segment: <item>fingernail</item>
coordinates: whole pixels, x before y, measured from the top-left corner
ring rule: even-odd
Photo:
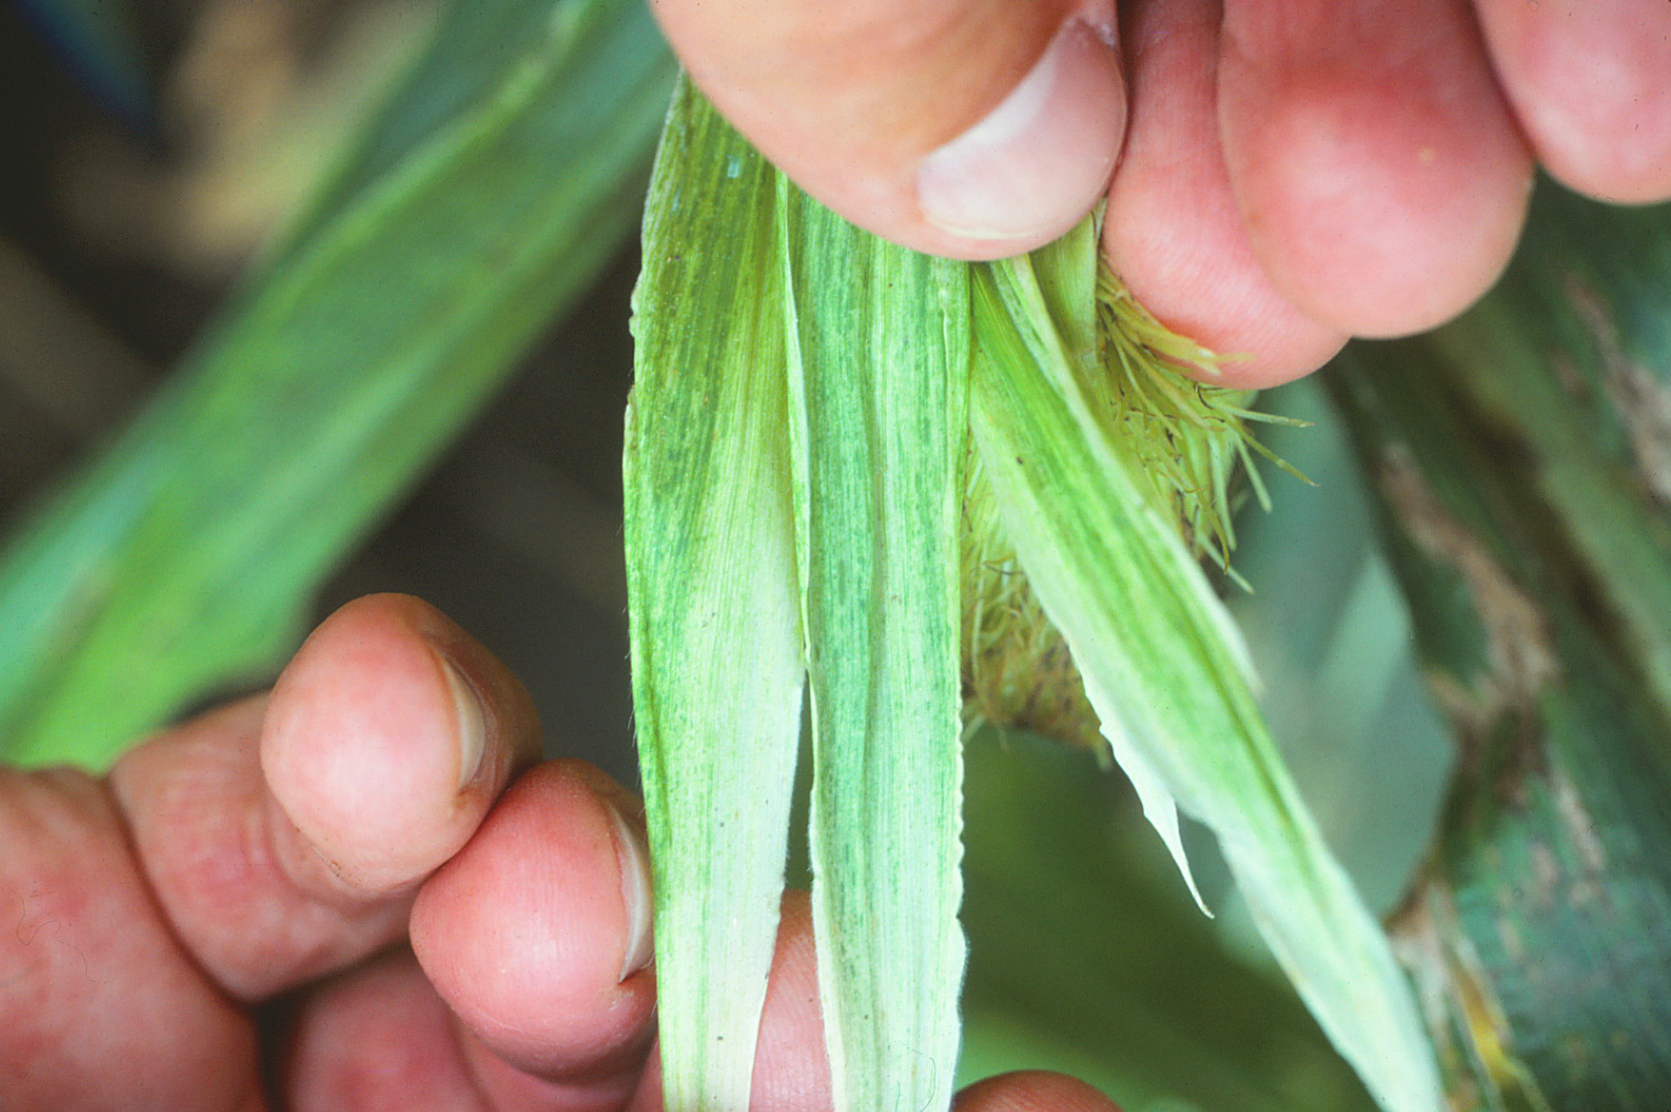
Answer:
[[[1116,56],[1103,35],[1081,19],[1067,22],[1032,70],[1001,104],[973,127],[926,157],[917,173],[918,198],[925,220],[948,232],[983,240],[1036,239],[1064,233],[1086,214],[1105,189],[1117,157],[1125,122],[1125,96]]]
[[[626,918],[626,942],[618,982],[626,979],[649,965],[653,956],[653,935],[652,924],[653,900],[648,851],[641,833],[611,804],[609,810],[614,828],[623,904]]]
[[[461,791],[475,779],[480,769],[486,745],[486,721],[479,699],[474,689],[451,662],[437,654],[453,700],[456,730],[459,749],[459,761],[457,787]]]

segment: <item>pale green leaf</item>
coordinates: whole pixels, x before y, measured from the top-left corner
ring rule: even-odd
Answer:
[[[821,993],[835,1107],[852,1112],[931,1111],[949,1106],[958,1042],[957,995],[965,954],[957,913],[960,896],[959,520],[966,439],[970,336],[968,267],[894,247],[852,227],[784,182],[781,190],[793,318],[790,345],[791,426],[796,435],[797,517],[813,727],[814,775],[809,838]]]
[[[775,172],[683,82],[671,107],[652,183],[644,234],[644,270],[634,297],[637,377],[628,416],[625,453],[625,527],[635,708],[655,882],[657,974],[665,1106],[671,1112],[745,1112],[781,894],[804,673],[801,642],[785,387],[783,248],[774,214]]]
[[[971,391],[971,419],[980,456],[994,489],[1005,530],[1048,616],[1064,635],[1085,681],[1088,697],[1123,754],[1214,830],[1266,939],[1315,1015],[1388,1112],[1436,1112],[1442,1104],[1432,1055],[1417,1019],[1412,995],[1379,928],[1320,839],[1262,724],[1234,630],[1171,523],[1145,497],[1113,438],[1107,414],[1096,408],[1086,366],[1068,356],[1030,260],[1018,259],[977,271],[974,298],[978,352]]]
[[[1098,330],[1095,295],[1099,262],[1097,221],[1085,220],[1064,237],[1032,255],[1033,263],[997,264],[1000,277],[1013,265],[1021,267],[1035,282],[1009,284],[1012,319],[1027,322],[1027,328],[1053,330],[1054,341],[1041,332],[1035,348],[1056,344],[1056,359],[1077,370],[1074,380],[1086,384],[1097,404],[1106,404]],[[1096,696],[1100,680],[1094,669],[1087,673],[1082,667],[1082,681],[1114,757],[1139,797],[1146,818],[1154,827],[1176,863],[1199,908],[1211,914],[1199,892],[1183,843],[1177,804],[1166,780],[1156,769],[1115,702]],[[1219,630],[1229,644],[1240,644],[1232,629]],[[1159,521],[1159,511],[1144,502],[1144,510],[1151,520]],[[1191,583],[1201,584],[1201,576],[1194,574]],[[1177,527],[1163,523],[1174,535]]]

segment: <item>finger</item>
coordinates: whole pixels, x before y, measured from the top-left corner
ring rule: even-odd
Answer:
[[[1571,187],[1605,200],[1642,204],[1671,198],[1671,6],[1661,0],[1610,0],[1605,4],[1568,0],[1475,0],[1497,74],[1538,157],[1552,175]]]
[[[1106,1097],[1091,1086],[1065,1075],[1043,1071],[1020,1071],[987,1079],[970,1086],[961,1092],[954,1102],[954,1112],[1119,1112],[1118,1108]]]
[[[854,223],[918,250],[955,257],[994,257],[1030,249],[1070,229],[1100,196],[1116,158],[1124,120],[1124,95],[1113,40],[1112,0],[760,0],[736,5],[696,0],[654,0],[656,14],[698,86],[764,153],[808,192]]]
[[[0,769],[0,994],[0,1109],[122,1110],[140,1108],[202,1110],[258,1107],[253,1031],[244,1013],[204,980],[169,932],[134,861],[117,807],[101,784],[78,772],[57,769],[24,774]]]
[[[1506,263],[1523,220],[1530,182],[1531,160],[1485,61],[1479,33],[1463,0],[1346,0],[1305,0],[1281,4],[1228,0],[1223,25],[1219,110],[1228,174],[1254,250],[1279,291],[1306,314],[1345,333],[1378,336],[1402,334],[1433,326],[1459,312],[1491,284]]]
[[[756,1050],[749,1107],[754,1112],[826,1112],[833,1107],[829,1066],[824,1046],[809,896],[803,891],[789,891],[784,898]],[[629,1106],[630,1112],[659,1112],[663,1107],[659,1053],[653,1053]]]
[[[485,1112],[489,1109],[461,1052],[451,1015],[409,951],[402,949],[310,991],[291,1025],[280,1069],[287,1108],[294,1112],[406,1112],[413,1109],[446,1109],[452,1112]]]
[[[1308,318],[1277,292],[1257,259],[1235,206],[1223,160],[1216,113],[1219,5],[1213,0],[1133,4],[1123,28],[1132,90],[1131,114],[1125,148],[1109,194],[1103,241],[1109,260],[1139,302],[1175,331],[1227,356],[1219,381],[1242,387],[1271,386],[1317,369],[1343,345],[1344,334]]]
[[[466,843],[517,763],[532,758],[538,750],[538,724],[530,699],[507,667],[430,605],[403,595],[377,595],[346,605],[314,633],[276,683],[262,738],[262,766],[274,797],[349,897],[372,897],[408,889]]]
[[[585,806],[551,806],[556,799],[596,792],[617,815],[623,799],[580,766],[565,762],[535,770],[512,787],[479,838],[425,886],[414,912],[413,941],[426,970],[465,1028],[465,1055],[480,1086],[494,1108],[592,1112],[623,1107],[652,1112],[662,1108],[659,1055],[648,1044],[653,1032],[653,978],[648,937],[622,925],[638,920],[626,907],[649,897],[642,845],[624,854],[616,815],[594,814],[592,822],[549,822],[552,814],[584,815]],[[830,1107],[829,1073],[823,1047],[807,894],[792,892],[785,897],[756,1052],[751,1108],[765,1112],[823,1112]]]
[[[772,968],[762,1015],[751,1094],[751,1107],[770,1112],[824,1112],[832,1107],[830,1068],[825,1051],[809,895],[803,891],[790,891],[783,900]]]
[[[511,786],[472,841],[422,887],[412,912],[412,945],[427,974],[470,1034],[470,1053],[485,1089],[497,1107],[584,1110],[620,1107],[636,1083],[652,1033],[654,991],[651,973],[650,882],[638,804],[597,770],[570,760],[534,767]]]
[[[358,959],[402,934],[412,886],[455,852],[473,832],[517,762],[531,752],[537,730],[530,702],[503,666],[431,607],[404,596],[375,596],[349,604],[321,625],[282,674],[271,696],[205,717],[129,753],[113,771],[111,781],[152,889],[178,937],[206,973],[235,997],[256,999]]]

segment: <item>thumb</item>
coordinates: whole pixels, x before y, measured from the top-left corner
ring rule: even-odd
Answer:
[[[1031,249],[1065,232],[1089,210],[1108,184],[1124,130],[1126,98],[1116,50],[1112,0],[652,0],[658,18],[695,82],[730,120],[803,189],[849,220],[881,236],[928,253],[964,258],[990,258]]]

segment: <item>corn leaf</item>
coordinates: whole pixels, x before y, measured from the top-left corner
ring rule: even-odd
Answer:
[[[550,62],[573,66],[575,50],[600,49],[610,40],[598,36],[626,33],[642,60],[662,71],[643,91],[658,108],[652,124],[658,125],[672,77],[672,58],[637,1],[605,3],[564,0],[455,0],[441,12],[431,39],[391,94],[352,140],[343,158],[319,184],[305,211],[294,220],[266,258],[271,265],[316,234],[410,156],[508,92],[508,87],[536,77],[530,58],[548,54]],[[625,84],[614,86],[594,76],[589,82],[565,84],[567,102],[544,103],[542,110],[576,115],[584,102],[599,110],[629,90]],[[635,129],[618,137],[639,146],[646,163],[659,131],[654,129],[647,140]],[[635,76],[633,65],[611,75],[616,82]]]
[[[1189,811],[1214,829],[1266,939],[1315,1015],[1388,1112],[1434,1112],[1442,1105],[1431,1053],[1419,1027],[1411,994],[1380,930],[1320,839],[1261,722],[1235,633],[1170,522],[1163,519],[1130,474],[1085,376],[1093,369],[1066,348],[1052,320],[1083,310],[1052,306],[1030,260],[1018,259],[977,271],[974,296],[977,351],[971,394],[971,420],[981,461],[990,478],[1007,534],[1047,614],[1065,637],[1084,678],[1088,697],[1126,760],[1133,756]]]
[[[8,760],[104,763],[125,743],[217,687],[266,673],[299,639],[314,589],[345,552],[477,409],[539,328],[583,290],[630,228],[673,68],[648,13],[634,0],[495,0],[459,3],[396,101],[423,101],[422,109],[389,108],[304,223],[158,397],[107,453],[35,514],[0,562],[0,743]],[[475,17],[482,32],[449,37],[446,30]]]
[[[835,1107],[857,1112],[946,1109],[958,1044],[957,994],[965,948],[956,915],[960,898],[960,693],[959,522],[966,443],[970,335],[968,267],[894,247],[852,227],[783,181],[780,192],[789,262],[792,321],[790,349],[791,426],[796,442],[798,534],[813,728],[814,774],[809,835],[821,993]]]
[[[655,880],[657,975],[665,1107],[672,1111],[745,1112],[782,888],[804,676],[787,423],[783,248],[774,209],[776,173],[683,82],[674,98],[652,182],[644,233],[644,270],[635,294],[636,381],[629,410],[624,463],[626,545],[635,710]]]

